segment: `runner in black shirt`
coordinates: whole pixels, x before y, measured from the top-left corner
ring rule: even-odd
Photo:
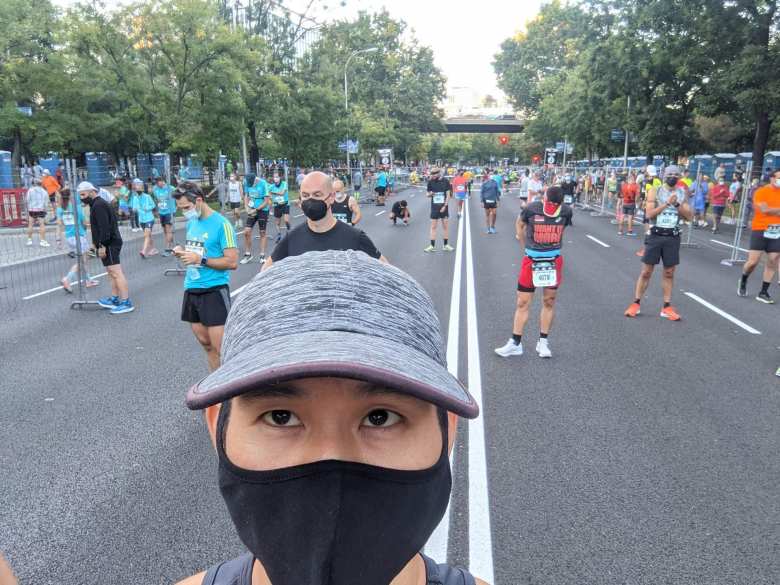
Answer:
[[[533,201],[526,206],[516,222],[516,237],[525,247],[517,287],[517,302],[513,325],[513,335],[504,346],[495,349],[497,354],[506,357],[523,354],[522,335],[536,287],[543,287],[543,304],[540,321],[541,327],[540,338],[535,349],[541,358],[550,358],[551,354],[547,340],[553,320],[557,291],[562,279],[563,260],[561,252],[563,234],[565,227],[571,224],[572,210],[569,206],[563,203],[563,194],[560,187],[554,186],[548,189],[543,201]]]
[[[364,232],[336,219],[333,214],[331,208],[335,200],[335,193],[332,180],[326,174],[316,171],[305,176],[300,188],[301,207],[307,218],[306,222],[291,230],[275,248],[263,266],[263,271],[276,262],[290,256],[296,256],[312,251],[339,250],[359,250],[386,263],[387,261]]]
[[[448,179],[441,177],[441,169],[435,168],[431,170],[431,178],[428,183],[427,188],[428,196],[431,200],[431,209],[430,244],[423,250],[426,252],[435,252],[436,235],[438,222],[441,222],[443,237],[443,251],[451,251],[455,249],[448,244],[448,206],[452,193],[452,189]]]

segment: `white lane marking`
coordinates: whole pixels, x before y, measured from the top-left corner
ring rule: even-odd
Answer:
[[[608,248],[611,246],[598,239],[592,236],[593,235],[586,234],[586,237],[590,239],[603,247]]]
[[[459,335],[462,276],[463,222],[459,222],[452,287],[446,352],[447,370],[454,376],[458,378]],[[446,562],[448,551],[448,541],[450,521],[450,502],[441,521],[430,537],[425,547],[425,552],[428,556],[441,562]],[[451,470],[455,469],[454,450],[450,460]]]
[[[61,285],[44,291],[23,297],[22,300],[28,300],[48,294],[63,289]],[[92,277],[95,279],[99,278],[108,274],[105,272],[100,274]]]
[[[489,583],[495,583],[494,575],[489,493],[486,459],[484,420],[485,416],[482,397],[481,376],[474,269],[471,235],[469,205],[465,207],[466,256],[466,276],[468,359],[468,389],[480,407],[480,416],[469,422],[468,457],[469,495],[469,571]]]
[[[236,296],[243,290],[247,287],[249,283],[247,283],[239,287],[230,293],[231,298],[235,297]]]
[[[710,239],[711,242],[733,249],[735,247],[731,244],[730,244],[713,239]],[[750,250],[742,248],[740,247],[735,248],[740,251],[748,253],[749,251]]]
[[[761,332],[712,304],[693,293],[689,292],[685,292],[684,294],[736,325],[749,333],[756,335],[761,335]]]
[[[375,216],[379,216],[387,212],[385,211],[387,210],[383,210],[375,214]]]

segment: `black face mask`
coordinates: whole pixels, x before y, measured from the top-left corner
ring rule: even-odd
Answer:
[[[303,201],[300,205],[305,216],[313,221],[318,221],[324,218],[327,213],[328,205],[322,200],[310,198]]]
[[[678,183],[679,179],[680,178],[673,176],[669,176],[671,177],[667,177],[665,181],[668,186],[673,187]]]
[[[83,197],[85,198],[80,198],[82,205],[88,205],[90,201],[90,198],[88,197]]]
[[[447,432],[443,430],[443,446],[440,458],[432,468],[416,471],[393,470],[359,463],[329,460],[269,471],[254,471],[237,468],[227,458],[223,442],[226,408],[219,415],[217,434],[220,490],[242,541],[264,567],[272,585],[388,585],[423,547],[443,516],[449,501],[451,478],[447,447]]]

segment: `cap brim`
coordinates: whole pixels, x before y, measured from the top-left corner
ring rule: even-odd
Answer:
[[[419,398],[466,418],[477,418],[480,407],[459,381],[442,365],[429,357],[406,346],[383,338],[345,331],[326,331],[314,334],[308,332],[275,338],[266,343],[257,344],[241,354],[236,356],[189,389],[186,400],[187,407],[194,410],[202,409],[248,392],[258,387],[311,377],[339,377],[364,381]]]

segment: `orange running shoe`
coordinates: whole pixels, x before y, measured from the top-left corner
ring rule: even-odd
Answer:
[[[681,316],[677,313],[673,307],[669,306],[670,307],[663,308],[660,314],[661,317],[668,319],[671,321],[681,321]]]
[[[633,318],[640,314],[640,305],[634,301],[627,309],[624,314],[625,316]]]

